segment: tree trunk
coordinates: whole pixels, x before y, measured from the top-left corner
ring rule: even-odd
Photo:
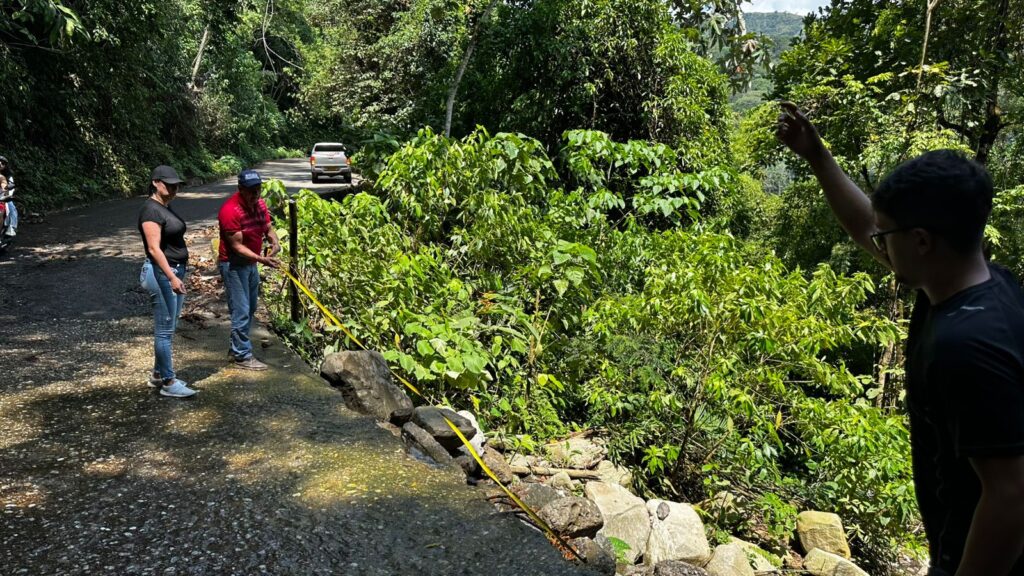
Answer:
[[[483,24],[488,18],[498,0],[491,0],[484,12],[475,24],[463,57],[449,90],[446,106],[446,112],[444,128],[444,133],[445,137],[450,137],[453,110],[458,89],[479,37],[479,33]]]
[[[534,466],[528,466],[510,465],[510,468],[514,474],[523,476],[531,474],[545,476],[553,476],[560,473],[565,473],[571,478],[579,479],[598,480],[601,478],[598,471]]]
[[[885,409],[892,409],[898,406],[900,392],[903,387],[903,379],[896,376],[889,371],[893,368],[902,365],[904,356],[902,347],[899,342],[892,342],[884,348],[878,366],[877,380],[881,387],[882,391],[876,399],[876,406]],[[888,287],[891,293],[887,315],[892,322],[899,322],[903,317],[903,308],[899,293],[899,286],[896,280],[892,278]]]
[[[976,161],[983,165],[986,164],[994,144],[1002,127],[1001,116],[1002,114],[997,102],[998,96],[998,83],[995,82],[986,99],[985,118],[978,144],[976,152]]]
[[[921,54],[918,70],[916,89],[920,90],[922,79],[924,65],[926,60],[927,50],[930,33],[932,15],[940,0],[926,0],[926,17],[924,35]]]
[[[209,23],[205,27],[193,66],[189,87],[195,90],[197,77],[199,72],[203,56],[208,42],[210,30]]]
[[[470,42],[461,62],[449,91],[446,106],[446,112],[444,128],[444,133],[445,137],[450,137],[453,111],[456,96],[458,88],[475,47],[476,39],[475,35],[470,38]]]
[[[998,104],[1000,81],[1005,69],[1005,64],[997,63],[987,74],[989,84],[985,102],[985,116],[977,143],[976,154],[976,160],[982,164],[986,163],[999,133],[1003,127],[1002,120],[1002,112]],[[1006,23],[1009,17],[1009,0],[1000,0],[995,19],[995,24],[992,36],[992,49],[997,56],[1005,54],[1009,40]]]

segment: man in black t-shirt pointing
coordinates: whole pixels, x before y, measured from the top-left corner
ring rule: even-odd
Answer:
[[[992,180],[983,167],[951,150],[932,151],[898,166],[869,198],[841,170],[806,117],[792,103],[783,103],[776,134],[784,144],[808,161],[841,225],[859,245],[896,274],[897,280],[918,292],[907,343],[906,372],[915,489],[929,544],[932,576],[1024,576],[1024,296],[1017,281],[1004,269],[988,263],[982,251],[983,232],[992,206]]]

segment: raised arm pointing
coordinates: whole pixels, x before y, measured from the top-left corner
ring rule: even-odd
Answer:
[[[782,102],[776,130],[776,137],[795,153],[807,161],[824,191],[828,204],[844,229],[852,239],[880,262],[891,267],[884,254],[877,249],[872,241],[871,236],[877,229],[870,199],[842,170],[823,143],[816,129],[804,114],[791,102]]]

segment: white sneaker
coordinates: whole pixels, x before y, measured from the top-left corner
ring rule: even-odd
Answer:
[[[151,374],[148,379],[148,387],[156,389],[162,387],[162,380],[159,376],[155,377]]]
[[[194,395],[198,392],[190,388],[186,385],[186,383],[178,379],[174,379],[170,384],[161,386],[160,393],[163,396],[178,398],[186,398]]]

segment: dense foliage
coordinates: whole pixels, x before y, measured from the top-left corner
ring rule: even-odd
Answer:
[[[21,200],[32,207],[43,208],[88,201],[114,194],[130,194],[145,188],[148,172],[155,164],[168,163],[191,175],[227,174],[258,158],[294,154],[285,148],[289,133],[302,127],[286,121],[287,102],[279,53],[253,47],[256,40],[266,37],[264,2],[209,3],[198,0],[129,3],[94,0],[67,3],[33,0],[3,3],[0,12],[0,74],[5,88],[0,93],[0,152],[10,158],[18,176]],[[296,38],[304,33],[301,18],[279,3],[274,29]]]

